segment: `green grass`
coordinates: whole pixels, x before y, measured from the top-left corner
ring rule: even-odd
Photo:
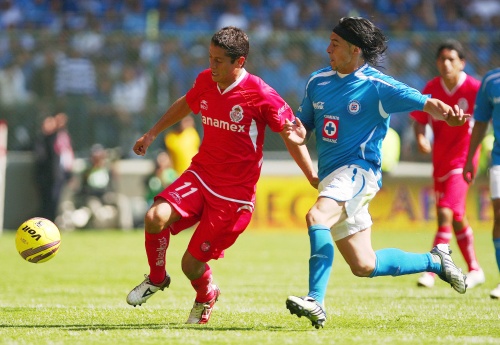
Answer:
[[[171,288],[157,294],[141,307],[134,308],[126,305],[125,298],[130,289],[139,283],[148,269],[143,247],[143,232],[87,231],[64,233],[60,251],[53,260],[38,265],[23,261],[14,248],[14,232],[5,232],[0,238],[0,344],[274,344],[500,344],[500,301],[489,299],[489,291],[499,282],[490,231],[476,231],[476,246],[479,258],[487,276],[487,283],[461,296],[441,280],[434,289],[416,288],[417,275],[400,277],[358,278],[352,275],[344,260],[337,251],[326,300],[328,319],[324,329],[315,330],[307,320],[289,314],[284,303],[288,294],[306,294],[307,288],[308,236],[303,232],[272,232],[250,231],[242,235],[234,247],[227,251],[225,258],[211,263],[216,281],[223,292],[207,325],[185,325],[194,297],[194,291],[180,269],[179,260],[189,240],[189,232],[173,237],[167,254],[168,270],[172,277]],[[395,247],[417,252],[428,251],[433,234],[432,229],[390,232],[375,230],[373,236],[374,248]],[[454,242],[455,262],[464,269],[464,263]]]

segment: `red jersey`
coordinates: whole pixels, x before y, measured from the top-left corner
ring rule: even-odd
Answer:
[[[243,69],[243,73],[233,84],[223,91],[219,89],[218,84],[212,80],[210,68],[199,74],[193,86],[186,94],[186,100],[193,112],[201,116],[204,131],[203,138],[199,151],[193,159],[189,170],[193,170],[206,185],[214,192],[224,197],[254,202],[257,182],[260,175],[263,158],[263,148],[266,125],[274,132],[280,132],[284,129],[285,119],[294,120],[293,111],[280,95],[260,78],[249,73]]]
[[[430,114],[420,111],[413,111],[410,115],[418,122],[422,124],[430,124],[433,130],[434,138],[432,159],[434,171],[433,174],[434,178],[444,178],[452,174],[461,174],[467,158],[468,151],[473,122],[472,117],[463,125],[454,127],[450,126],[444,121],[438,121],[433,119]],[[480,86],[480,81],[462,72],[458,85],[452,90],[447,89],[441,77],[437,77],[429,81],[421,92],[424,94],[429,94],[434,98],[436,98],[451,106],[458,104],[464,111],[464,113],[472,114],[476,96]],[[474,165],[477,166],[479,155],[479,149],[474,159]]]

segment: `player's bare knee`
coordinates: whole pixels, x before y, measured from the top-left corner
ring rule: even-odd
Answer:
[[[150,233],[159,233],[165,226],[165,217],[159,212],[158,208],[154,207],[151,207],[146,213],[144,220],[145,226],[145,230]]]
[[[311,225],[318,224],[323,224],[324,222],[321,212],[315,208],[311,208],[306,215],[306,220],[307,224]]]
[[[350,268],[353,274],[358,277],[369,277],[372,273],[375,268],[374,265],[366,263],[365,264],[361,263],[353,265],[350,265]]]

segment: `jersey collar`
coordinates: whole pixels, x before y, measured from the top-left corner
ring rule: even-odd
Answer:
[[[248,73],[244,68],[242,68],[242,72],[238,78],[228,87],[223,91],[221,93],[221,90],[218,84],[217,83],[217,87],[219,91],[222,95],[226,93],[227,93],[233,89],[245,78]]]

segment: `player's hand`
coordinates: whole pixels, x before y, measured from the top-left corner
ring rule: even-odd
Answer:
[[[460,126],[466,123],[467,119],[471,117],[471,114],[464,114],[464,111],[457,105],[453,106],[455,107],[449,109],[447,113],[444,114],[445,120],[449,126]]]
[[[465,181],[469,184],[471,184],[474,182],[475,176],[475,170],[473,165],[471,162],[467,162],[463,170],[463,177]]]
[[[138,155],[143,156],[145,155],[148,148],[155,138],[149,134],[147,133],[137,140],[133,148],[133,151]]]
[[[305,140],[307,135],[307,131],[305,127],[303,125],[299,118],[295,117],[295,123],[294,123],[287,119],[285,119],[285,123],[284,130],[289,141],[290,141],[298,145],[301,145],[305,143]]]
[[[422,135],[417,138],[417,144],[418,148],[421,153],[428,154],[432,151],[432,147],[429,140],[426,137]]]
[[[318,176],[316,176],[312,178],[311,179],[309,182],[313,188],[318,189],[319,184],[319,180]]]

